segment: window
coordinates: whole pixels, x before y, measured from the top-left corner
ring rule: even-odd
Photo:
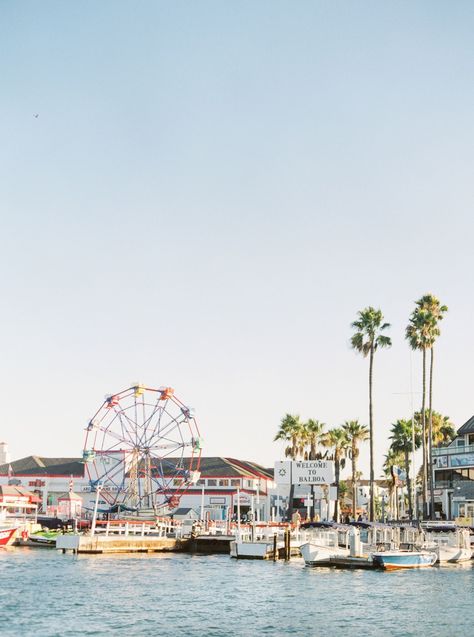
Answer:
[[[468,437],[468,444],[470,445],[474,445],[474,432],[473,434],[469,434]]]
[[[240,479],[231,479],[231,486],[236,487],[240,487],[241,482]]]
[[[174,479],[173,480],[173,486],[181,486],[184,482],[185,481],[181,478],[176,478]]]
[[[458,447],[464,447],[465,445],[465,440],[464,438],[461,438],[457,439],[456,443]]]
[[[199,486],[204,486],[206,482],[205,479],[199,479],[196,484]]]
[[[219,486],[222,487],[228,487],[229,485],[229,480],[227,479],[220,479],[219,482]]]
[[[217,480],[215,479],[208,479],[207,482],[207,486],[217,486]]]

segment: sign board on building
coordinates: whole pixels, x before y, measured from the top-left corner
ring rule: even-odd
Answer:
[[[275,463],[275,481],[279,484],[309,485],[322,484],[329,484],[333,483],[335,479],[334,462],[325,460],[312,460],[308,461],[288,461]]]

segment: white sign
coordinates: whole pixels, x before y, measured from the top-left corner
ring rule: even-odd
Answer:
[[[310,461],[291,461],[275,462],[275,470],[274,474],[276,483],[282,485],[288,485],[292,484],[297,485],[326,484],[330,484],[335,481],[334,462],[325,460],[312,460]]]
[[[323,460],[313,460],[309,461],[294,461],[292,464],[292,483],[300,485],[323,484],[329,484],[333,483],[335,479],[334,468],[334,462]]]
[[[291,485],[291,469],[292,461],[275,461],[274,476],[275,482],[278,484],[284,484]]]

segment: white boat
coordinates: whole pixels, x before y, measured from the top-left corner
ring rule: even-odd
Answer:
[[[237,534],[235,540],[230,541],[230,556],[237,559],[267,559],[278,558],[280,553],[284,550],[285,546],[284,529],[280,527],[268,527],[243,528]],[[290,536],[290,555],[300,555],[300,549],[301,541],[299,531],[293,531]],[[275,556],[275,547],[277,555]]]
[[[273,557],[274,543],[267,541],[242,541],[234,540],[230,542],[230,556],[237,559],[269,559]],[[277,542],[277,550],[283,547],[282,542]]]
[[[431,527],[427,526],[425,530],[425,540],[420,548],[435,552],[437,556],[437,561],[441,563],[454,563],[471,560],[472,555],[472,551],[470,543],[470,538],[469,529],[463,528],[443,526],[441,527]]]
[[[344,547],[339,546],[339,534],[337,530],[327,529],[315,529],[309,535],[309,539],[300,545],[300,552],[307,566],[314,566],[321,562],[329,561],[332,557],[348,557],[350,553],[348,545]]]

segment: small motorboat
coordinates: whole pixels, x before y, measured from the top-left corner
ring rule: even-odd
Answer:
[[[437,553],[433,551],[423,550],[414,550],[410,551],[398,550],[385,551],[375,552],[371,554],[372,560],[375,565],[385,570],[416,568],[429,567],[433,566],[437,560]]]

